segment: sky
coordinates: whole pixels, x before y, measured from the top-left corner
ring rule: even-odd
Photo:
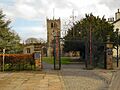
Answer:
[[[89,13],[93,13],[93,15],[97,16],[99,15],[100,17],[105,16],[105,18],[114,17],[115,12],[117,12],[117,9],[120,8],[120,0],[0,0],[0,9],[2,9],[4,14],[6,14],[6,19],[10,19],[12,21],[10,25],[14,31],[15,30],[18,33],[21,38],[22,41],[27,40],[25,39],[33,37],[36,38],[41,38],[45,40],[47,40],[47,33],[46,18],[52,19],[53,18],[53,14],[56,19],[60,17],[62,23],[62,27],[60,28],[64,29],[64,24],[65,22],[69,22],[71,19],[73,9],[74,11],[74,15],[76,18],[76,20],[80,19],[84,17],[86,13],[89,14]],[[54,10],[54,14],[53,12]]]

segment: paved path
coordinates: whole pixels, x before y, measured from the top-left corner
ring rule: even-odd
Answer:
[[[120,90],[120,70],[118,71],[117,71],[115,75],[114,76],[114,77],[109,88],[109,90]]]
[[[73,64],[69,65],[69,67],[63,65],[63,69],[61,70],[61,74],[63,78],[64,82],[65,90],[107,90],[108,88],[108,86],[111,80],[113,72],[104,70],[83,70],[84,66],[80,66],[79,64]]]
[[[83,70],[82,68],[83,66],[78,65],[80,64],[65,65],[62,66],[62,70],[58,71],[59,70],[53,70],[52,66],[45,63],[46,66],[47,64],[47,68],[44,68],[43,71],[33,71],[11,72],[0,72],[0,90],[107,90],[108,84],[106,83],[106,79],[107,81],[111,80],[112,74],[110,71],[98,70]],[[107,79],[104,78],[106,77]]]
[[[96,75],[92,72],[84,71],[75,71],[77,70],[73,71],[69,70],[71,71],[63,71],[62,74],[63,72],[63,77],[65,85],[66,90],[101,90],[105,88],[106,87],[106,83],[102,80]]]
[[[59,77],[58,73],[53,71],[51,72],[46,72],[48,71],[44,72],[37,71],[33,72],[22,72],[6,73],[0,73],[0,90],[63,90],[62,86],[62,82],[60,77]]]

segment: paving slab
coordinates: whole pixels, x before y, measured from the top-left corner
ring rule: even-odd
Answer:
[[[107,81],[110,82],[110,81],[112,77],[112,73],[111,71],[101,70],[83,70],[81,67],[83,66],[76,65],[72,64],[74,65],[67,65],[63,66],[61,70],[54,70],[50,68],[44,69],[41,71],[29,71],[11,72],[0,72],[0,90],[106,90],[109,88],[107,88],[109,83],[107,83]]]

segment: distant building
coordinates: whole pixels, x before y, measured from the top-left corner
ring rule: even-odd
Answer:
[[[37,51],[41,51],[42,49],[42,44],[40,43],[34,43],[32,44],[33,43],[24,45],[23,53],[26,54],[31,54]]]
[[[53,56],[53,51],[54,43],[53,45],[54,41],[54,34],[59,34],[56,36],[60,36],[61,27],[61,23],[60,18],[58,19],[47,19],[47,56]]]
[[[115,14],[115,19],[113,18],[108,18],[108,22],[114,25],[114,32],[118,27],[120,33],[120,13],[119,8],[118,10]],[[116,56],[117,54],[117,53],[116,49],[113,49],[113,56]],[[120,46],[119,48],[119,53],[120,51]]]
[[[120,12],[118,8],[118,12],[115,13],[115,21],[112,23],[114,26],[115,31],[117,28],[120,30]]]
[[[34,45],[24,45],[23,52],[25,54],[30,54],[34,53]]]
[[[25,44],[23,49],[23,53],[26,54],[33,54],[35,52],[41,52],[43,56],[46,56],[47,52],[46,47],[45,47],[40,43],[32,43],[34,44],[30,43],[32,44]]]
[[[114,17],[110,18],[108,18],[108,22],[114,25],[114,30],[116,30],[118,28],[120,31],[120,13],[119,8],[118,10],[115,14],[115,20]]]

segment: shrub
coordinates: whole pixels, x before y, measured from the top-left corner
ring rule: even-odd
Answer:
[[[5,63],[4,67],[6,71],[9,70],[16,70],[14,71],[23,70],[31,70],[29,69],[33,70],[33,65],[35,68],[35,62],[33,56],[33,54],[5,54],[5,62],[3,63]],[[3,62],[2,58],[3,60],[3,54],[0,54],[0,69],[1,71],[3,67],[2,66]]]

